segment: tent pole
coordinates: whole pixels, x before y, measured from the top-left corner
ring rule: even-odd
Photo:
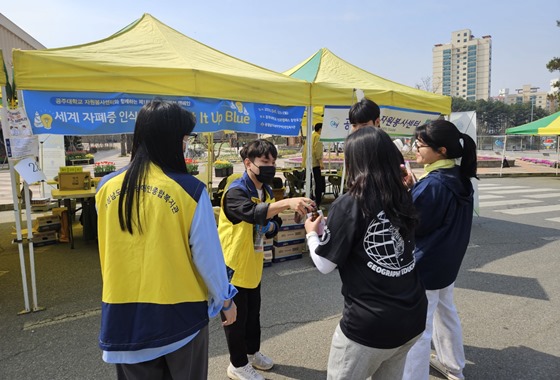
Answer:
[[[306,197],[311,198],[311,183],[312,161],[312,144],[313,122],[313,108],[311,104],[307,108],[307,125],[306,146],[307,154],[305,166],[306,168],[305,175],[306,173],[305,186],[305,193]]]
[[[27,233],[28,244],[29,254],[30,272],[31,278],[31,286],[33,303],[33,307],[32,312],[41,311],[46,309],[38,306],[37,299],[36,277],[35,268],[34,251],[33,238],[31,210],[31,198],[28,184],[24,179],[24,187],[25,201],[26,211]]]
[[[28,293],[27,280],[25,257],[23,246],[21,222],[21,217],[19,207],[18,190],[17,188],[15,171],[13,164],[10,158],[8,158],[8,163],[9,167],[12,192],[14,217],[16,226],[16,239],[12,242],[18,244],[19,255],[24,301],[24,310],[17,314],[25,314],[30,312],[29,297]],[[7,94],[4,85],[1,89],[2,93],[2,101],[5,112],[1,112],[2,125],[3,125],[5,131],[8,126],[7,114],[8,104]],[[8,136],[4,133],[4,142]]]
[[[500,177],[502,177],[502,172],[503,170],[505,157],[506,153],[507,139],[507,135],[505,135],[504,138],[504,145],[502,153],[502,157],[500,171]]]
[[[556,136],[556,166],[556,176],[558,176],[558,165],[560,165],[560,150],[558,150],[558,143],[560,143],[560,135]]]

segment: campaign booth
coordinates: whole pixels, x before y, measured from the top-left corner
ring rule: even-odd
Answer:
[[[310,84],[254,65],[220,52],[180,33],[146,13],[141,18],[105,39],[77,46],[31,51],[13,50],[14,81],[17,85],[19,102],[31,125],[32,134],[76,135],[120,134],[133,132],[137,113],[144,104],[156,97],[175,102],[194,113],[197,119],[195,131],[201,133],[225,130],[291,136],[299,134],[304,109],[309,103]],[[211,173],[208,169],[207,185],[211,184]],[[33,311],[40,309],[35,300]],[[17,195],[14,191],[14,206],[17,202]],[[26,311],[31,310],[26,299]],[[17,226],[20,237],[21,226]]]

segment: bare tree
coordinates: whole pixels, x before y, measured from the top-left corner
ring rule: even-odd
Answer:
[[[438,91],[441,84],[441,80],[432,80],[432,76],[421,77],[421,83],[417,83],[415,86],[417,89],[429,92],[435,93]]]

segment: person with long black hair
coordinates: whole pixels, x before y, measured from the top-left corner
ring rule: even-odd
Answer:
[[[319,234],[324,218],[308,218],[305,223],[310,254],[317,268],[323,273],[328,273],[338,267],[342,283],[342,292],[344,303],[342,318],[333,335],[328,364],[327,379],[401,379],[407,353],[424,329],[427,303],[425,293],[416,270],[413,255],[416,216],[410,193],[404,184],[400,164],[404,164],[402,156],[388,135],[379,128],[361,128],[350,134],[345,141],[345,156],[349,191],[332,203],[323,233]]]
[[[208,319],[223,311],[223,325],[230,325],[236,321],[236,306],[232,300],[237,291],[228,281],[226,270],[209,196],[203,183],[187,173],[184,157],[185,140],[195,126],[194,116],[176,104],[160,100],[154,100],[145,105],[137,114],[130,165],[102,179],[96,195],[98,213],[99,249],[103,284],[101,322],[99,345],[103,352],[103,361],[117,364],[117,379],[207,379],[208,367]]]
[[[460,132],[454,124],[445,120],[435,120],[420,126],[415,130],[416,146],[416,162],[424,165],[425,173],[411,189],[414,204],[419,214],[419,223],[415,233],[416,239],[415,257],[419,273],[426,290],[428,301],[428,309],[425,332],[408,353],[405,370],[404,379],[417,380],[428,380],[430,365],[451,380],[464,379],[463,371],[465,363],[461,324],[453,298],[454,285],[469,242],[473,215],[473,187],[470,178],[477,178],[477,167],[476,144],[470,136]],[[430,341],[434,344],[435,354],[431,354]],[[456,163],[460,158],[460,166]]]

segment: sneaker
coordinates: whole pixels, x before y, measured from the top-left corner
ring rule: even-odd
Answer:
[[[255,368],[262,370],[270,370],[273,366],[274,365],[273,360],[268,357],[257,351],[254,355],[248,355],[248,359],[250,364]]]
[[[448,369],[438,360],[437,355],[432,353],[430,357],[430,366],[437,371],[446,377],[446,379],[451,380],[463,380],[465,379],[463,375],[461,374],[455,374],[453,373]]]
[[[266,380],[262,375],[255,371],[254,367],[249,363],[242,367],[235,367],[230,363],[227,369],[227,375],[230,379],[237,380]]]

